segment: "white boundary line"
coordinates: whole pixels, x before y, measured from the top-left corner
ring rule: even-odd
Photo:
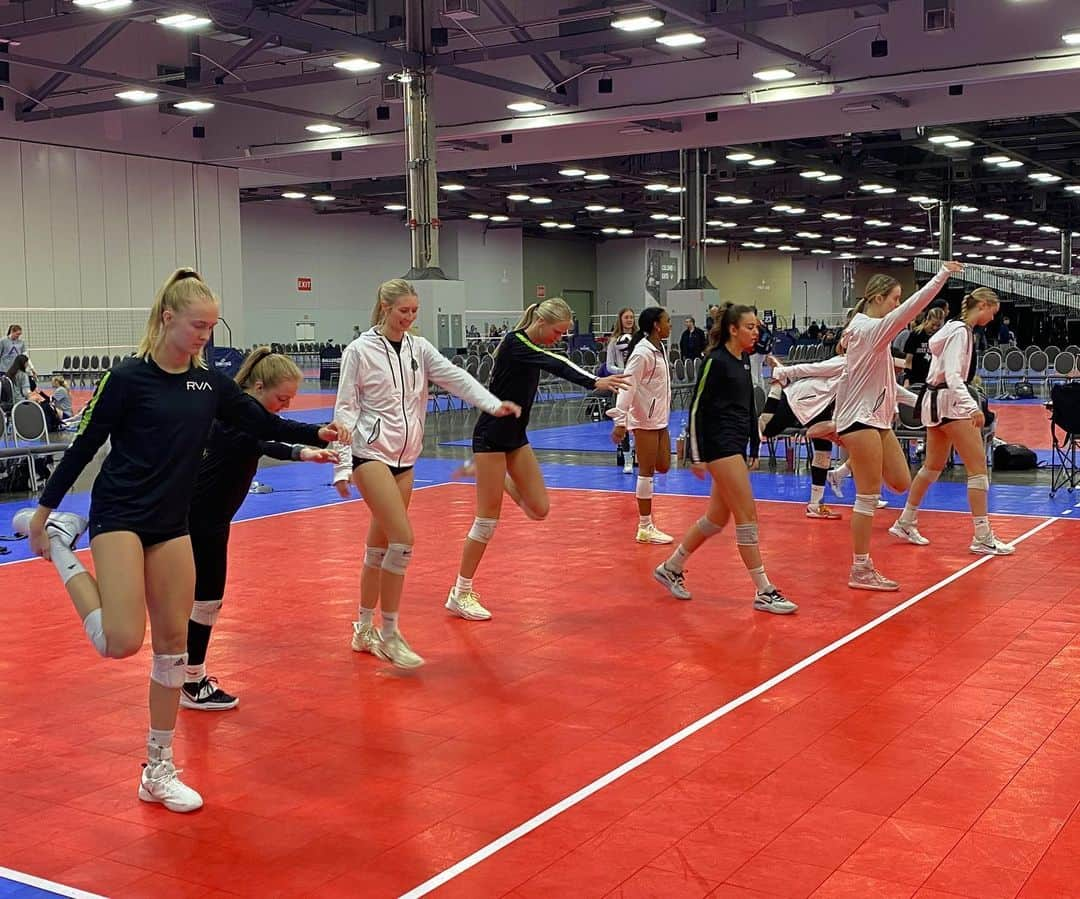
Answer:
[[[984,556],[814,653],[713,711],[607,773],[404,894],[398,899],[418,899],[428,894],[637,768],[706,727],[899,614],[991,560],[993,556]],[[1051,516],[1014,540],[1013,545],[1018,544],[1053,524],[1058,519]]]
[[[103,896],[60,884],[49,880],[26,874],[4,867],[0,867],[0,877],[15,882],[38,888],[54,894],[75,899],[108,899]]]

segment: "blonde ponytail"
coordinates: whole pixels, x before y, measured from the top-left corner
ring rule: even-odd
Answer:
[[[380,285],[371,318],[371,327],[377,327],[381,324],[385,317],[387,309],[392,307],[399,300],[416,295],[415,289],[412,284],[403,279],[392,279]]]
[[[996,307],[1000,305],[1000,299],[996,292],[989,288],[983,287],[979,287],[963,297],[961,308],[961,317],[966,319],[970,312],[974,311],[980,303]]]
[[[256,383],[261,381],[264,388],[273,388],[284,382],[300,382],[303,376],[301,371],[289,357],[271,352],[271,348],[263,346],[253,349],[244,361],[235,378],[236,383],[243,389],[254,387]]]
[[[168,277],[157,293],[150,311],[145,332],[135,352],[135,356],[145,359],[149,357],[164,337],[163,312],[168,310],[176,314],[182,311],[195,302],[212,302],[215,306],[219,305],[218,299],[193,268],[180,268]],[[201,351],[191,357],[192,364],[200,368],[208,367]]]
[[[560,297],[552,297],[544,300],[539,303],[534,303],[525,309],[523,316],[515,326],[514,330],[528,329],[538,318],[549,324],[555,324],[572,321],[573,316],[572,311],[564,299]]]

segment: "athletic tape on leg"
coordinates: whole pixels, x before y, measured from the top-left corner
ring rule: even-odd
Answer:
[[[759,528],[756,522],[736,524],[735,531],[736,544],[740,546],[746,546],[757,545],[759,541]]]
[[[636,489],[635,494],[637,499],[642,500],[650,500],[653,496],[653,477],[648,477],[638,476],[636,484]]]
[[[857,494],[853,506],[853,513],[872,517],[876,511],[879,498],[879,494],[867,495]]]
[[[476,542],[484,544],[488,544],[494,534],[499,519],[476,517],[468,533],[468,538]]]
[[[152,660],[151,680],[165,687],[178,689],[184,685],[186,677],[186,667],[188,659],[187,652],[179,654],[165,654],[153,653]]]
[[[723,526],[713,522],[706,516],[702,516],[696,523],[696,525],[703,536],[707,538],[722,532]]]
[[[223,604],[221,600],[214,601],[195,601],[190,618],[194,622],[212,628],[216,622]]]
[[[365,567],[378,569],[382,567],[384,558],[387,551],[385,547],[367,546],[365,552],[363,563]]]
[[[404,575],[411,560],[413,545],[390,542],[381,566],[384,571],[399,575]]]
[[[968,489],[973,490],[989,491],[990,482],[987,474],[980,475],[970,476],[967,481]]]

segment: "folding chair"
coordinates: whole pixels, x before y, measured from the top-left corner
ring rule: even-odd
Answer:
[[[14,405],[10,414],[15,447],[34,445],[48,441],[47,421],[44,412],[39,404],[31,400],[24,400]],[[40,486],[33,457],[28,454],[27,458],[32,492],[37,493]]]
[[[1077,451],[1080,446],[1080,381],[1055,385],[1051,392],[1051,416],[1050,423],[1052,443],[1050,497],[1054,496],[1058,489],[1067,484],[1069,494],[1074,491],[1078,478]]]

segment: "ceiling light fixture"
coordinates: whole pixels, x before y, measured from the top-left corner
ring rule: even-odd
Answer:
[[[487,220],[489,217],[489,215],[484,213],[471,213],[468,217],[472,220],[482,221],[483,220]]]
[[[567,230],[572,229],[576,227],[573,223],[560,223],[556,226],[561,230]]]
[[[859,187],[860,190],[868,192],[875,192],[882,188],[882,185],[874,183],[868,184],[861,184]]]
[[[616,206],[606,207],[602,210],[606,213],[611,214],[617,214],[625,212],[624,208]]]
[[[530,101],[517,101],[506,105],[507,109],[512,111],[521,113],[538,112],[546,109],[546,105],[538,102],[529,100]]]
[[[393,203],[384,205],[384,210],[392,212],[399,212],[404,211],[408,208],[405,205],[396,203]]]
[[[928,139],[931,144],[947,144],[958,140],[959,139],[956,135],[948,134],[941,135],[932,136]]]
[[[558,228],[558,223],[551,221],[545,221],[540,223],[540,226],[544,228]]]
[[[609,180],[611,176],[605,173],[591,173],[584,176],[585,180],[590,181],[597,182]]]
[[[668,185],[660,183],[652,183],[645,186],[645,190],[650,191],[665,191],[668,189]]]
[[[330,134],[339,132],[343,130],[341,126],[323,123],[317,123],[305,126],[305,130],[313,133],[322,134]],[[180,108],[179,103],[176,107]]]
[[[134,102],[148,102],[159,98],[157,93],[140,89],[132,89],[119,92],[115,94],[117,98]]]
[[[966,149],[974,146],[974,142],[970,140],[962,139],[960,140],[954,140],[946,143],[945,146],[950,149]]]
[[[501,223],[509,220],[508,216],[501,214],[497,214],[495,215],[491,215],[489,220],[493,222]]]
[[[621,228],[617,230],[618,234],[622,236],[627,236],[634,234],[633,229],[627,228]]]
[[[608,234],[613,234],[617,233],[618,229],[614,227],[605,227],[601,229],[601,233]]]
[[[601,204],[590,204],[584,207],[585,211],[590,212],[604,212],[606,207]]]
[[[336,68],[351,72],[359,72],[375,70],[381,68],[380,63],[361,57],[350,57],[336,61],[333,65]]]
[[[826,174],[823,170],[808,170],[800,172],[800,177],[808,179],[817,179]]]
[[[282,198],[289,199],[302,199],[306,197],[306,193],[295,191],[286,191],[281,194]]]
[[[758,71],[753,73],[753,78],[765,82],[775,82],[789,80],[796,78],[796,73],[786,68],[773,68]]]
[[[1068,45],[1080,45],[1080,32],[1069,32],[1071,33],[1066,33],[1061,36],[1063,42]]]
[[[733,152],[726,155],[727,160],[735,162],[747,162],[755,159],[755,154],[744,152]]]
[[[682,47],[699,45],[706,42],[706,37],[690,32],[681,32],[662,36],[656,39],[657,43],[672,47]]]
[[[539,205],[544,205],[549,204],[552,202],[550,198],[544,197],[530,197],[528,201],[534,204]]]
[[[842,180],[844,176],[837,174],[825,174],[818,177],[817,180],[824,183],[830,183]]]
[[[210,110],[214,108],[215,104],[209,101],[197,100],[189,100],[180,102],[173,104],[173,108],[184,111],[197,112]]]
[[[1010,160],[997,163],[997,167],[1005,169],[1009,169],[1023,167],[1024,163],[1019,160]]]
[[[461,191],[466,189],[464,185],[457,183],[448,183],[450,184],[441,185],[441,189],[450,192],[456,192]]]
[[[311,197],[312,200],[318,202],[330,202],[336,200],[335,196],[327,194],[318,194]]]
[[[635,32],[655,29],[663,26],[664,22],[659,19],[649,15],[640,15],[620,18],[614,20],[610,23],[612,28],[628,32]]]
[[[523,202],[528,201],[531,199],[530,195],[525,194],[521,193],[515,193],[507,196],[507,200],[514,202]]]
[[[212,24],[211,19],[197,16],[187,13],[182,13],[155,19],[156,23],[168,27],[172,27],[184,30],[191,30]]]
[[[558,174],[567,177],[578,177],[586,175],[586,170],[578,168],[571,167],[558,170]]]

